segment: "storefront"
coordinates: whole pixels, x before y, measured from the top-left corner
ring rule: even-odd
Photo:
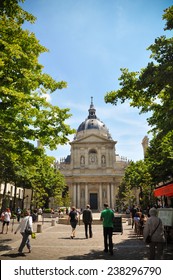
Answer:
[[[158,200],[160,200],[162,205],[160,206],[173,207],[173,182],[157,187],[154,191],[154,196],[158,198]]]
[[[157,197],[158,200],[158,204],[160,204],[161,208],[158,209],[158,215],[160,219],[161,219],[165,229],[165,233],[166,241],[168,242],[172,242],[173,240],[173,182],[168,182],[170,183],[157,187],[154,191],[154,196]]]

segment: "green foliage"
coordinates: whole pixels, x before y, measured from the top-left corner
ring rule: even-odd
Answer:
[[[69,192],[66,192],[63,198],[62,199],[63,206],[68,207],[70,206],[70,199]]]
[[[105,96],[105,102],[117,105],[118,101],[122,102],[129,101],[130,106],[139,108],[141,113],[145,113],[150,112],[150,116],[147,120],[153,134],[153,138],[148,149],[146,165],[148,170],[146,174],[149,174],[144,178],[142,172],[140,165],[128,167],[131,169],[130,180],[129,184],[135,186],[140,186],[144,188],[143,184],[147,183],[147,176],[151,175],[152,179],[152,183],[157,183],[166,181],[173,177],[172,165],[173,161],[173,85],[173,37],[168,38],[165,36],[161,36],[156,38],[154,43],[147,48],[152,52],[150,56],[151,60],[146,67],[137,72],[131,72],[127,69],[121,69],[122,73],[121,77],[119,78],[120,82],[120,90],[108,92]],[[163,19],[166,20],[165,30],[173,30],[173,6],[171,6],[164,11]]]
[[[116,206],[121,209],[125,207],[123,206],[125,206],[129,207],[128,206],[133,204],[135,202],[135,198],[134,193],[132,189],[127,183],[123,177],[123,179],[119,187],[118,192],[116,198]]]
[[[23,29],[24,21],[35,22],[35,17],[21,8],[19,4],[25,0],[1,0],[0,3],[0,99],[0,180],[6,182],[13,182],[17,186],[33,189],[33,198],[32,202],[40,206],[47,204],[51,195],[60,200],[62,191],[64,187],[64,179],[62,175],[52,167],[54,159],[47,157],[44,152],[43,148],[37,148],[30,142],[39,140],[42,146],[51,149],[55,149],[58,144],[65,144],[68,140],[68,136],[75,132],[65,122],[71,115],[68,108],[60,108],[51,104],[47,101],[46,97],[59,89],[65,88],[68,84],[64,81],[56,81],[46,73],[42,72],[44,67],[38,61],[40,55],[48,50],[40,44],[34,33]]]
[[[65,144],[68,140],[68,135],[75,132],[69,126],[65,124],[65,120],[71,116],[68,108],[61,109],[57,106],[52,105],[46,101],[46,96],[56,90],[66,87],[66,81],[58,82],[54,80],[47,74],[43,72],[43,66],[38,63],[39,55],[48,50],[40,45],[34,34],[27,30],[23,30],[23,22],[26,20],[32,22],[34,21],[34,17],[20,8],[17,1],[10,1],[4,0],[1,5],[0,14],[0,31],[1,35],[0,42],[0,124],[1,131],[0,136],[1,141],[8,138],[12,142],[16,141],[23,142],[29,140],[35,140],[39,139],[43,146],[46,146],[51,149],[55,149],[58,144]]]
[[[43,213],[51,213],[52,210],[49,208],[47,208],[43,210]]]
[[[151,199],[152,193],[154,186],[150,172],[149,166],[146,160],[143,161],[141,160],[135,163],[133,162],[132,161],[126,169],[124,179],[126,187],[125,189],[125,193],[127,198],[129,197],[131,201],[135,202],[136,204],[136,201],[134,201],[134,192],[131,191],[134,189],[139,189],[139,198],[141,206],[144,208],[151,204]]]

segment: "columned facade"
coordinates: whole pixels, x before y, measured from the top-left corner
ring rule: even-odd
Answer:
[[[111,208],[115,208],[116,195],[126,167],[128,163],[124,161],[117,160],[115,147],[116,143],[112,138],[107,128],[103,122],[98,119],[95,113],[96,111],[93,104],[92,99],[89,110],[89,114],[87,119],[79,125],[78,129],[73,141],[71,143],[71,153],[64,161],[60,163],[59,167],[62,173],[64,174],[69,191],[71,203],[71,205],[75,205],[78,208],[85,208],[87,203],[91,205],[91,209],[98,211],[103,210],[103,205],[106,201]]]

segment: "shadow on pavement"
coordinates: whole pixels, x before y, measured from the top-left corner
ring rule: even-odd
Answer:
[[[20,257],[24,258],[27,256],[25,254],[23,255],[22,256],[17,253],[6,253],[8,254],[4,254],[1,256],[12,258],[10,259],[22,258]]]
[[[3,238],[5,239],[1,239],[0,242],[0,251],[7,251],[8,249],[8,251],[12,249],[12,247],[4,243],[10,242],[13,240],[11,239]]]

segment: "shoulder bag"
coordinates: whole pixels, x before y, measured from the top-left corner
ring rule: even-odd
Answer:
[[[29,224],[29,217],[27,223],[25,230],[25,233],[29,235],[33,234],[32,233],[32,229],[30,225]]]

